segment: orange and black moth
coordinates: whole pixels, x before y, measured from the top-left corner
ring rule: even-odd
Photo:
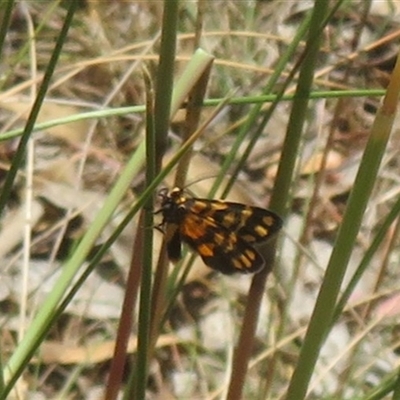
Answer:
[[[170,260],[174,262],[181,258],[182,241],[200,255],[206,265],[225,274],[240,273],[257,273],[264,267],[265,261],[253,245],[266,241],[279,231],[282,226],[282,221],[280,217],[271,211],[265,209],[232,202],[194,198],[186,195],[182,189],[175,188],[169,192],[166,188],[160,190],[162,221],[160,227],[166,235],[167,254]]]

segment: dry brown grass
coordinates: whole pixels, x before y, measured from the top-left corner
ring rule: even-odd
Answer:
[[[4,360],[14,350],[20,330],[19,310],[26,300],[27,321],[35,314],[59,273],[58,269],[90,222],[130,154],[143,139],[144,113],[127,114],[83,121],[52,127],[33,134],[32,154],[18,176],[9,204],[1,222],[0,249],[2,264],[0,298]],[[263,392],[271,356],[278,355],[272,383],[266,390],[273,399],[283,398],[300,344],[343,211],[376,106],[377,98],[348,100],[323,100],[313,101],[293,193],[293,201],[280,252],[280,266],[269,283],[258,330],[256,348],[246,384],[245,399]],[[163,2],[108,2],[84,2],[74,21],[39,118],[39,123],[91,111],[145,104],[142,65],[155,76]],[[230,362],[249,282],[248,278],[215,276],[201,266],[192,272],[167,321],[150,368],[149,393],[150,399],[222,399],[229,376]],[[45,339],[38,355],[28,367],[21,384],[22,397],[31,398],[35,392],[47,398],[98,398],[107,377],[132,246],[133,224],[125,231]],[[318,365],[311,398],[350,398],[361,395],[398,364],[396,331],[398,315],[397,225],[387,238],[365,278],[356,289],[347,316],[338,323]],[[234,88],[236,98],[260,95],[276,63],[304,17],[305,2],[269,2],[215,1],[205,3],[202,47],[216,57],[208,91],[208,98],[223,98]],[[345,89],[379,89],[385,86],[394,62],[399,25],[397,14],[378,8],[377,1],[365,20],[360,13],[361,3],[355,3],[340,11],[324,32],[324,44],[316,81],[316,90]],[[31,2],[16,5],[3,54],[0,106],[1,134],[23,125],[65,14],[63,7],[44,2]],[[237,200],[267,205],[291,103],[280,103],[240,176],[242,183],[235,187]],[[236,129],[248,113],[250,105],[230,105],[197,144],[188,182],[216,175],[235,138]],[[398,135],[396,131],[387,153],[385,163],[352,262],[355,267],[380,221],[399,193],[398,166]],[[176,76],[182,71],[193,51],[196,3],[182,1],[177,51]],[[25,216],[26,182],[32,180],[30,196],[32,242],[29,251],[27,294],[21,297]],[[303,226],[330,128],[332,133],[324,179],[320,182],[319,193],[304,230]],[[9,167],[19,138],[0,142],[0,168],[2,180]],[[122,209],[143,189],[143,175],[138,175]],[[182,122],[179,116],[173,122],[172,143],[176,145]],[[32,42],[28,41],[28,21],[39,31]],[[134,325],[128,353],[135,354],[136,341]],[[283,332],[276,332],[281,318],[287,318]],[[345,371],[352,369],[351,383]],[[104,235],[112,232],[114,221]],[[205,107],[203,119],[210,112]]]

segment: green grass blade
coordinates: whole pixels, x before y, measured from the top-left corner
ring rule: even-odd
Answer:
[[[77,2],[74,1],[69,3],[68,11],[66,15],[64,23],[57,40],[50,60],[49,61],[42,82],[28,118],[16,152],[13,159],[11,166],[4,183],[3,189],[0,194],[0,216],[6,205],[14,183],[15,178],[19,169],[25,154],[26,147],[42,105],[59,58],[64,43],[73,19],[74,14],[78,6]]]
[[[6,395],[11,388],[12,384],[16,380],[34,351],[36,342],[48,325],[48,321],[51,320],[57,306],[69,288],[73,279],[77,274],[81,266],[99,235],[111,217],[123,197],[133,178],[140,170],[143,163],[144,153],[144,145],[141,145],[131,158],[100,211],[77,247],[75,252],[63,267],[63,271],[55,285],[54,289],[48,297],[27,331],[25,336],[10,359],[6,367],[6,371],[11,380],[7,386]]]
[[[389,137],[392,128],[399,91],[400,73],[400,63],[398,58],[393,78],[388,89],[388,93],[383,106],[377,113],[371,132],[358,172],[355,183],[350,195],[341,227],[332,253],[329,261],[325,275],[311,319],[300,355],[298,363],[289,386],[287,399],[291,400],[304,398],[321,348],[331,325],[336,302],[343,279],[356,239],[361,223],[381,162]]]

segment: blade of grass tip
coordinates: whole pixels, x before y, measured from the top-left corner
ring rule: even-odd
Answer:
[[[308,39],[305,50],[305,55],[299,77],[299,82],[293,104],[278,170],[270,205],[272,209],[283,215],[288,197],[294,171],[302,130],[306,115],[310,90],[313,81],[315,65],[318,57],[320,36],[315,34],[320,31],[320,21],[324,20],[327,11],[328,3],[317,1],[312,12]],[[265,267],[262,271],[253,277],[249,291],[240,335],[233,359],[231,377],[227,397],[231,400],[237,400],[241,399],[249,361],[253,347],[254,339],[262,298],[264,294],[266,281],[274,260],[276,240],[270,242],[271,257],[269,261],[270,265]]]
[[[347,205],[341,226],[338,233],[337,239],[326,270],[325,275],[302,347],[297,365],[288,388],[287,400],[301,399],[305,397],[307,390],[320,350],[332,323],[335,305],[343,279],[356,239],[365,209],[367,205],[390,134],[393,124],[400,88],[400,58],[398,57],[382,106],[378,111],[360,165]]]
[[[67,36],[70,25],[71,26],[74,14],[78,6],[78,2],[72,1],[69,4],[65,20],[58,37],[53,51],[45,72],[42,83],[39,88],[38,93],[27,120],[24,130],[13,158],[11,166],[7,174],[0,196],[0,217],[7,203],[16,176],[24,157],[27,144],[32,132],[42,104],[46,94],[63,46]]]
[[[214,60],[214,56],[200,48],[195,51],[176,84],[174,88],[174,92],[171,107],[171,118],[173,117],[182,105],[182,104],[192,90],[194,85],[196,84],[204,73],[210,67]],[[218,102],[214,103],[214,106],[218,106],[224,99],[222,99]]]

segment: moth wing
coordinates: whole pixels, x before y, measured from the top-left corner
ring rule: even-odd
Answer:
[[[215,221],[212,216],[207,217],[192,213],[187,213],[182,224],[180,226],[181,239],[200,255],[206,265],[225,274],[231,274],[236,272],[245,273],[252,273],[260,271],[264,265],[264,261],[260,254],[248,243],[239,237],[236,233],[229,230]]]
[[[212,248],[213,253],[211,257],[207,254],[202,254],[205,249],[198,250],[199,253],[206,265],[213,269],[225,274],[241,273],[243,274],[259,272],[264,266],[265,262],[261,255],[250,245],[241,239],[237,238],[235,241],[235,247],[231,249],[221,246],[217,246]]]
[[[240,203],[228,202],[217,200],[210,200],[208,203],[208,209],[201,205],[205,204],[201,199],[194,199],[193,209],[198,209],[199,215],[210,215],[217,225],[221,226],[229,231],[233,231],[246,242],[251,243],[256,243],[266,241],[282,228],[282,219],[276,214],[269,210],[257,207],[248,206]]]
[[[256,207],[251,207],[251,213],[246,220],[245,224],[244,224],[238,229],[237,234],[247,242],[252,243],[258,243],[263,242],[267,240],[274,235],[281,229],[283,222],[281,218],[276,214],[269,210],[264,209]]]

